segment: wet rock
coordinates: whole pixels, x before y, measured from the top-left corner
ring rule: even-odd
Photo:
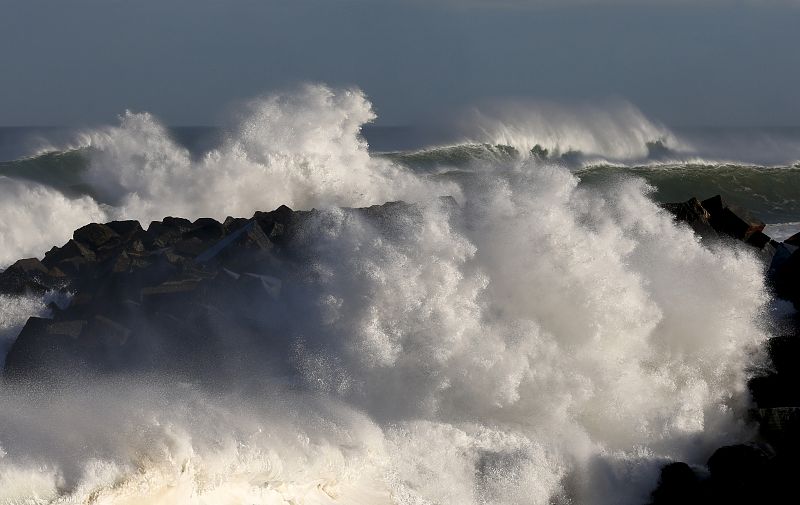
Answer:
[[[686,202],[672,203],[666,203],[661,206],[669,211],[675,216],[677,220],[685,222],[691,226],[695,232],[702,236],[717,235],[710,222],[711,215],[703,206],[697,198],[693,197]]]
[[[718,233],[728,235],[746,242],[762,250],[772,240],[762,232],[765,227],[764,223],[754,218],[746,211],[730,205],[723,201],[720,194],[702,201],[692,198],[686,202],[662,204],[662,207],[674,214],[676,218],[689,224],[701,235],[706,236],[710,232],[709,227]]]
[[[750,445],[741,444],[719,448],[709,459],[707,464],[710,474],[710,489],[715,503],[757,503],[764,498],[765,493],[769,491],[770,482],[768,475],[770,464],[769,457],[761,448]]]
[[[16,262],[4,271],[0,272],[0,294],[13,295],[23,295],[28,294],[41,295],[48,291],[59,289],[63,284],[63,273],[57,268],[49,269],[36,258],[28,258]]]
[[[749,385],[752,396],[757,405],[762,408],[781,407],[800,407],[800,337],[793,335],[787,335],[772,338],[768,341],[767,349],[771,364],[771,370],[764,374],[751,379]]]
[[[55,266],[59,266],[63,263],[68,262],[78,258],[84,262],[96,261],[96,256],[94,252],[85,246],[73,239],[60,248],[54,248],[46,253],[42,263],[49,268]]]
[[[121,240],[120,236],[110,227],[104,224],[92,223],[76,230],[73,234],[73,239],[93,250],[105,245],[117,245]]]
[[[792,301],[795,307],[800,311],[800,249],[795,250],[785,258],[785,253],[790,250],[784,247],[781,258],[776,254],[770,269],[770,278],[775,289],[776,294],[780,297],[787,300]]]
[[[6,269],[12,271],[17,271],[22,274],[29,275],[41,274],[50,276],[50,270],[45,266],[36,258],[28,258],[19,260]]]
[[[748,240],[753,233],[759,232],[763,232],[766,224],[752,217],[748,212],[742,209],[732,207],[724,202],[719,194],[713,197],[702,201],[702,205],[710,214],[710,223],[714,229],[720,232],[725,233],[741,240]]]
[[[115,221],[107,223],[105,225],[119,235],[122,241],[127,242],[131,240],[136,236],[143,234],[144,232],[139,222],[132,220],[126,220],[124,221]]]
[[[798,450],[800,450],[800,406],[792,407],[760,408],[755,411],[755,416],[759,423],[761,435],[781,453],[792,453],[796,459],[799,457]]]
[[[798,233],[793,235],[785,240],[784,239],[784,243],[795,247],[800,247],[800,233]]]
[[[662,468],[658,485],[651,495],[651,505],[692,505],[701,503],[701,493],[700,480],[693,470],[686,463],[678,462],[668,464]]]
[[[772,238],[760,231],[755,231],[746,239],[746,243],[761,250],[772,244]],[[772,252],[774,255],[774,248]]]

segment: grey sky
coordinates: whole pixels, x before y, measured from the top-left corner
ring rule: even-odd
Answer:
[[[371,98],[383,124],[415,123],[489,98],[526,97],[567,102],[622,98],[632,101],[648,115],[673,125],[799,125],[800,119],[800,10],[796,1],[695,0],[569,0],[565,1],[411,0],[0,0],[0,125],[82,124],[111,121],[126,108],[152,111],[170,124],[218,124],[229,104],[302,81],[320,81],[335,85],[359,85]]]

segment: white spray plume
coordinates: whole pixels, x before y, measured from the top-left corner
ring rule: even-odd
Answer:
[[[605,188],[583,189],[568,169],[528,160],[484,167],[453,188],[371,158],[357,135],[359,125],[373,116],[362,94],[311,85],[295,96],[279,95],[253,105],[251,119],[221,147],[195,164],[149,115],[126,115],[121,126],[95,135],[89,177],[118,214],[143,218],[167,214],[240,215],[279,205],[360,205],[404,197],[422,201],[416,211],[394,213],[382,229],[350,212],[333,209],[317,214],[296,240],[312,258],[308,265],[308,297],[287,302],[292,354],[264,358],[291,361],[297,376],[271,377],[269,367],[239,371],[243,382],[259,377],[264,390],[225,399],[190,386],[123,380],[58,398],[24,397],[7,390],[0,399],[0,502],[8,503],[247,503],[546,504],[561,498],[579,503],[643,503],[656,480],[659,466],[670,458],[703,463],[713,447],[737,438],[746,430],[736,412],[747,405],[746,372],[755,348],[767,337],[761,323],[766,297],[760,263],[749,252],[724,246],[710,248],[649,199],[650,188],[636,180]],[[456,188],[463,206],[458,211],[430,197]],[[86,216],[101,209],[90,200],[79,202]]]

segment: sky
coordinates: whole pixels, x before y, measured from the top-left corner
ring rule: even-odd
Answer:
[[[624,99],[636,105],[650,117],[674,126],[765,126],[800,125],[800,0],[499,0],[0,0],[0,125],[82,125],[111,122],[126,109],[150,111],[170,125],[218,125],[236,102],[309,81],[362,88],[375,105],[379,124],[396,125],[424,123],[488,100],[520,98],[569,103]]]

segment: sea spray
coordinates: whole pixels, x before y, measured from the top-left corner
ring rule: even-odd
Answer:
[[[0,494],[5,503],[257,503],[542,504],[560,500],[576,503],[642,503],[655,482],[660,464],[672,458],[702,464],[714,448],[748,432],[740,414],[747,404],[747,368],[759,359],[755,349],[767,336],[761,325],[766,299],[760,262],[748,250],[705,244],[650,200],[651,188],[637,179],[588,189],[565,167],[528,157],[476,165],[471,176],[440,184],[368,155],[356,125],[372,116],[364,97],[310,86],[294,97],[277,96],[231,141],[198,163],[173,144],[151,116],[130,115],[96,142],[87,180],[93,180],[109,210],[139,218],[173,213],[246,215],[287,202],[299,207],[325,206],[293,240],[302,268],[280,302],[286,346],[267,347],[233,340],[251,360],[226,363],[227,354],[216,356],[216,367],[233,371],[217,383],[184,383],[169,377],[124,376],[71,386],[66,380],[58,393],[5,389],[0,397],[0,482],[15,482]],[[412,208],[399,207],[378,224],[334,206],[380,203],[399,197],[419,202]],[[258,199],[241,185],[252,174],[259,186]],[[286,120],[296,130],[292,136],[274,125]],[[431,197],[455,193],[458,202]],[[235,338],[222,329],[217,339]]]
[[[34,182],[21,181],[0,176],[0,236],[2,240],[0,247],[0,268],[4,268],[14,261],[23,257],[40,256],[53,245],[62,244],[71,236],[73,230],[89,222],[107,220],[108,215],[102,206],[89,197],[69,198],[56,190]]]
[[[421,198],[453,193],[458,188],[423,182],[405,168],[379,158],[372,158],[360,133],[361,127],[375,118],[371,105],[360,90],[333,90],[317,85],[305,85],[297,93],[275,95],[251,102],[246,108],[241,121],[219,148],[208,152],[197,162],[193,161],[188,151],[173,141],[163,126],[147,113],[125,113],[120,125],[90,134],[90,166],[83,178],[97,190],[100,198],[114,206],[116,215],[147,221],[171,214],[191,218],[205,216],[217,217],[250,215],[256,210],[271,209],[281,205],[297,208],[340,206],[363,206],[393,200],[415,201]]]
[[[482,105],[465,114],[459,123],[467,141],[511,146],[526,154],[536,147],[548,150],[552,154],[579,153],[588,159],[601,158],[620,161],[648,158],[648,143],[661,142],[673,149],[682,151],[690,149],[690,145],[679,141],[669,129],[649,119],[631,103],[620,100],[603,104],[568,105],[537,101],[516,101],[506,100]]]

